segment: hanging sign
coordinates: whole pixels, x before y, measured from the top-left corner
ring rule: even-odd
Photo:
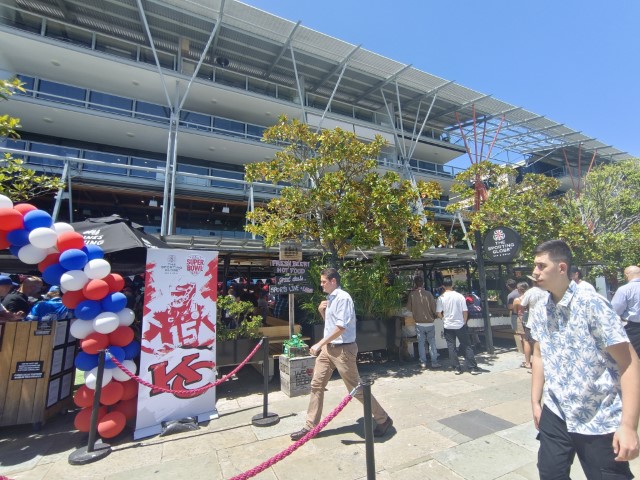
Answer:
[[[513,260],[519,253],[521,246],[521,238],[519,234],[511,228],[501,226],[492,229],[487,232],[484,238],[483,245],[484,256],[489,260],[498,263],[507,263]]]
[[[281,260],[285,260],[302,261],[302,247],[301,242],[297,241],[284,241],[280,243],[279,258]]]

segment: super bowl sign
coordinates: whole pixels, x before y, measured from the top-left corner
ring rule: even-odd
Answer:
[[[501,226],[490,230],[486,234],[484,238],[483,245],[484,256],[489,260],[498,263],[507,263],[513,260],[519,253],[521,246],[521,240],[520,235],[511,228]]]

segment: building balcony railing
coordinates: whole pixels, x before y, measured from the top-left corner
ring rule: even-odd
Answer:
[[[0,11],[0,25],[2,25],[56,41],[134,62],[156,66],[152,49],[133,41],[108,35],[100,32],[44,17],[14,6],[4,5]],[[197,75],[198,79],[272,98],[285,102],[300,105],[298,89],[217,67],[203,62]],[[390,129],[392,125],[388,114],[333,100],[328,110],[332,114],[346,117]],[[177,54],[177,45],[156,41],[156,51],[161,68],[189,76],[194,73],[197,62],[190,59],[183,58]],[[328,98],[315,94],[306,94],[304,100],[305,106],[323,112],[327,106]],[[446,131],[427,128],[420,135],[425,139],[450,143],[450,136]],[[395,128],[401,128],[399,122]]]

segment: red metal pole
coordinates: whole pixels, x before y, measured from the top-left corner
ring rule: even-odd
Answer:
[[[467,142],[466,137],[462,128],[459,117],[458,112],[455,113],[455,114],[461,134],[465,147],[466,150],[469,156],[471,164],[472,166],[474,163],[474,161],[468,146]]]

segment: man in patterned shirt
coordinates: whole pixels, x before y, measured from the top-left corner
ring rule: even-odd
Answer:
[[[549,292],[548,298],[538,302],[529,316],[529,325],[534,341],[531,401],[535,426],[539,431],[540,446],[538,456],[538,470],[542,480],[567,479],[576,452],[587,479],[633,479],[628,462],[638,456],[638,418],[640,414],[640,364],[636,353],[630,344],[621,322],[605,298],[596,293],[575,288],[570,282],[568,274],[571,265],[572,253],[566,243],[560,240],[552,240],[539,245],[534,252],[535,257],[533,274],[539,287]]]

